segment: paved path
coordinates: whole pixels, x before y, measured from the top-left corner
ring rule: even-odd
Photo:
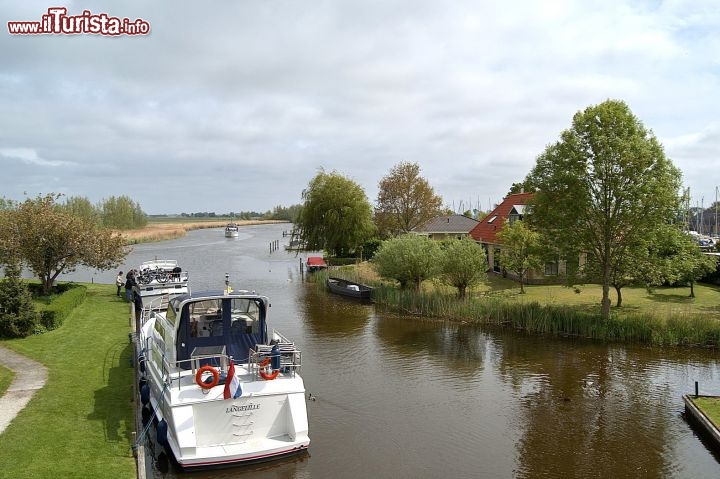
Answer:
[[[15,417],[28,403],[36,391],[43,387],[48,377],[47,368],[40,363],[25,357],[0,345],[0,364],[11,370],[15,373],[15,378],[5,393],[0,399],[0,435]]]

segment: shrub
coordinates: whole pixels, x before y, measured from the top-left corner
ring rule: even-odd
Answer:
[[[0,336],[7,337],[24,337],[30,335],[35,329],[38,319],[38,315],[29,290],[26,283],[20,277],[20,266],[15,264],[6,265],[5,272],[6,277],[0,282]]]
[[[61,326],[64,321],[71,312],[85,300],[87,289],[84,285],[68,284],[64,292],[54,297],[49,305],[45,309],[40,312],[40,324],[48,330],[56,329]]]

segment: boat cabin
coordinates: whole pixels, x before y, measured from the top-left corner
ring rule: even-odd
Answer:
[[[158,315],[155,324],[156,340],[159,335],[166,344],[165,349],[167,355],[171,356],[173,352],[179,368],[185,369],[204,364],[203,357],[216,357],[220,355],[231,356],[235,363],[248,363],[249,351],[258,344],[267,344],[268,337],[266,319],[269,302],[267,298],[245,292],[225,294],[221,291],[187,294],[170,299],[165,315]],[[169,351],[173,344],[167,344],[174,338],[174,351]]]

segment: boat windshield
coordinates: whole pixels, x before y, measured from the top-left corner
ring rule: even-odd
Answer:
[[[188,302],[182,308],[180,324],[178,328],[177,355],[179,361],[190,359],[195,349],[213,346],[224,346],[226,354],[233,357],[236,362],[243,362],[247,360],[250,348],[265,342],[267,336],[265,322],[265,306],[261,298],[233,298],[221,297],[204,299]]]

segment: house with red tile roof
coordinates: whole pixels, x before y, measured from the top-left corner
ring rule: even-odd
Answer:
[[[472,229],[470,233],[474,240],[482,245],[486,252],[489,268],[496,273],[503,273],[499,256],[502,246],[497,237],[504,225],[511,224],[515,221],[522,220],[528,205],[534,193],[519,193],[509,195]],[[555,280],[559,274],[564,274],[564,262],[555,261],[545,265],[544,271],[533,271],[528,274],[528,282],[537,283]]]

